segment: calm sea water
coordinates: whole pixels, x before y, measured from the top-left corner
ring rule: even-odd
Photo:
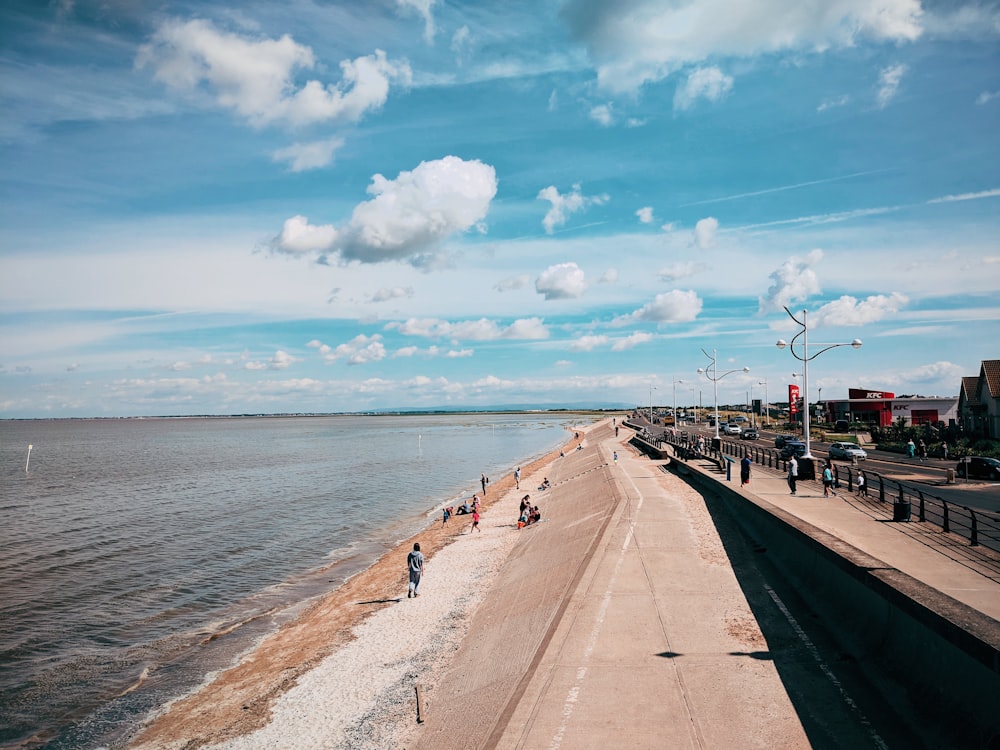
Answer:
[[[24,421],[0,422],[0,747],[92,748],[119,745],[145,713],[200,683],[208,672],[224,667],[313,596],[331,590],[431,520],[439,506],[478,489],[479,473],[498,476],[564,442],[567,428],[587,419],[570,415],[444,415],[438,416]]]

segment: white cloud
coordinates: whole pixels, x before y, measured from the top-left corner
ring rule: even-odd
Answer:
[[[468,25],[464,25],[453,33],[450,45],[450,49],[455,53],[458,65],[462,65],[463,59],[468,47],[471,42],[471,34]]]
[[[694,231],[694,241],[697,247],[702,250],[710,249],[714,247],[719,224],[716,218],[708,217],[698,221]]]
[[[618,270],[614,268],[609,268],[601,274],[597,282],[599,284],[613,284],[617,283],[619,276]]]
[[[573,262],[552,265],[536,279],[535,285],[536,291],[544,296],[546,300],[578,298],[586,291],[587,285],[584,272]]]
[[[503,279],[494,286],[494,289],[501,292],[512,291],[523,288],[530,283],[530,276],[526,274],[521,274]]]
[[[992,92],[988,91],[982,91],[976,99],[975,102],[978,105],[983,105],[987,103],[996,98],[1000,97],[1000,91],[996,91]]]
[[[928,204],[932,204],[976,200],[986,198],[1000,197],[1000,188],[995,188],[990,190],[954,195],[948,195],[926,201]]]
[[[759,312],[763,313],[780,310],[785,306],[805,299],[809,296],[820,292],[820,285],[814,268],[823,258],[823,250],[815,249],[808,254],[804,260],[794,255],[769,275],[773,282],[766,295],[759,298]]]
[[[411,72],[407,63],[390,61],[380,49],[371,55],[340,62],[342,81],[334,85],[311,80],[296,89],[293,71],[314,68],[316,63],[311,48],[297,44],[288,34],[278,39],[257,39],[219,30],[209,21],[200,19],[185,21],[170,19],[160,25],[149,43],[141,47],[136,59],[137,68],[152,66],[155,78],[170,88],[192,94],[204,86],[212,92],[218,104],[243,116],[254,126],[282,123],[297,126],[333,120],[357,121],[368,111],[380,108],[386,102],[391,83],[410,84]]]
[[[789,3],[782,0],[761,0],[757,2],[737,2],[733,0],[693,0],[665,3],[658,0],[633,0],[625,5],[616,0],[568,0],[560,13],[574,36],[584,42],[597,69],[599,86],[612,91],[633,92],[648,82],[659,81],[680,68],[714,58],[745,58],[783,52],[814,51],[853,46],[859,39],[910,41],[920,37],[922,8],[919,0],[840,0],[836,3]]]
[[[919,366],[907,372],[908,380],[923,382],[943,381],[952,384],[958,383],[963,376],[967,374],[962,366],[946,361],[940,361],[930,364]]]
[[[818,113],[831,109],[846,106],[849,102],[851,98],[847,95],[840,95],[842,96],[825,99],[821,103],[817,108]]]
[[[657,295],[653,302],[648,303],[628,316],[618,320],[619,324],[625,320],[640,320],[661,323],[669,323],[690,322],[696,319],[703,307],[703,302],[693,290],[684,291],[680,290],[674,290]]]
[[[575,183],[569,193],[561,195],[556,187],[549,186],[541,190],[536,198],[550,202],[551,207],[543,219],[543,223],[546,233],[551,234],[555,228],[565,223],[571,214],[578,212],[590,205],[602,205],[609,200],[609,196],[605,194],[594,196],[584,196],[581,192],[581,185]]]
[[[879,78],[879,85],[876,97],[877,105],[882,108],[886,107],[896,96],[903,76],[907,70],[907,66],[902,64],[896,64],[885,68],[880,71]]]
[[[405,10],[411,9],[417,12],[424,21],[425,26],[424,33],[425,40],[429,43],[433,41],[436,31],[432,10],[435,0],[396,0],[398,8]]]
[[[309,143],[297,143],[285,148],[275,151],[272,155],[272,159],[277,162],[288,162],[291,172],[298,172],[325,167],[332,163],[334,153],[344,145],[344,139],[337,137]]]
[[[524,340],[537,340],[549,338],[549,330],[545,327],[542,319],[536,317],[516,320],[502,332],[501,337],[505,339]]]
[[[644,332],[636,332],[624,338],[617,340],[611,347],[611,351],[624,351],[633,348],[638,345],[643,343],[647,343],[654,338],[652,334]]]
[[[457,358],[465,358],[473,356],[474,350],[470,349],[464,349],[460,350],[449,350],[445,357],[452,359]]]
[[[653,208],[648,206],[638,209],[635,213],[641,223],[645,224],[649,224],[654,221]]]
[[[418,353],[419,348],[415,346],[409,346],[407,347],[403,347],[397,350],[393,355],[394,358],[411,357]]]
[[[590,351],[599,346],[606,345],[609,341],[609,337],[605,335],[584,335],[570,342],[570,349],[574,351]]]
[[[712,102],[717,102],[723,98],[731,91],[733,84],[733,78],[724,74],[721,70],[713,66],[706,68],[699,68],[691,72],[685,82],[677,87],[674,98],[674,109],[683,111],[691,108],[700,97]]]
[[[693,261],[679,262],[659,270],[656,275],[662,280],[669,283],[703,272],[708,268],[707,264]]]
[[[455,323],[435,318],[412,318],[402,322],[391,322],[385,326],[387,330],[397,330],[401,335],[418,336],[429,338],[445,338],[455,340],[475,340],[482,341],[502,339],[523,339],[528,340],[548,338],[549,333],[541,318],[528,318],[516,320],[504,329],[494,321],[484,318],[478,320],[462,321]]]
[[[610,104],[603,104],[592,107],[589,113],[589,117],[596,122],[604,127],[609,127],[615,123]]]
[[[410,298],[414,296],[414,289],[411,287],[394,287],[392,288],[384,288],[380,289],[372,295],[371,302],[375,303],[402,298]]]
[[[274,251],[294,254],[338,252],[343,260],[367,263],[406,259],[415,265],[435,266],[436,254],[420,254],[433,249],[447,237],[478,225],[485,216],[497,189],[496,173],[493,167],[477,160],[465,161],[452,155],[439,160],[420,163],[414,170],[401,172],[394,181],[375,174],[367,191],[375,197],[356,206],[347,225],[338,230],[331,226],[311,227],[302,215],[287,220],[282,233],[270,242]]]
[[[370,337],[360,334],[347,343],[339,345],[323,357],[329,363],[333,363],[339,360],[345,360],[348,365],[359,365],[381,360],[385,358],[386,352],[381,335],[375,334]]]
[[[278,349],[269,362],[269,368],[279,370],[286,369],[298,359],[284,351]]]
[[[876,322],[896,312],[909,301],[902,293],[895,292],[890,295],[874,295],[860,301],[854,297],[846,295],[821,307],[812,314],[809,320],[811,326],[833,325],[842,326],[857,326]]]

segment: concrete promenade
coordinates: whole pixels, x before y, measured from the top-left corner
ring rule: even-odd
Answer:
[[[711,505],[742,500],[728,494],[732,489],[766,512],[829,536],[829,544],[864,559],[866,565],[893,580],[920,582],[918,598],[934,592],[972,623],[985,643],[1000,647],[1000,566],[987,555],[974,554],[920,524],[891,523],[891,512],[841,495],[825,499],[818,483],[802,482],[793,498],[781,476],[758,467],[749,486],[740,490],[737,471],[729,483],[706,462],[686,465],[700,491],[662,465],[624,447],[633,432],[624,428],[617,439],[607,423],[590,429],[583,450],[561,457],[548,471],[554,487],[542,496],[543,524],[525,529],[497,584],[478,611],[448,674],[428,697],[427,717],[416,738],[418,748],[696,748],[919,747],[927,740],[903,725],[876,729],[852,695],[851,676],[838,681],[778,593],[753,570],[754,550]]]

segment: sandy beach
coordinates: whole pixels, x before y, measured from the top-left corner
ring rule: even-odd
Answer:
[[[438,520],[337,589],[310,605],[298,618],[264,640],[231,669],[210,677],[199,690],[164,707],[132,740],[129,747],[143,750],[208,747],[229,750],[287,747],[291,737],[296,748],[404,748],[417,729],[415,683],[432,692],[466,633],[473,614],[489,589],[518,538],[516,523],[520,498],[527,494],[544,509],[544,495],[535,491],[562,451],[573,450],[596,425],[577,428],[579,437],[521,469],[520,491],[516,489],[513,474],[493,480],[481,500],[481,532],[471,533],[471,515],[454,516],[445,524]],[[406,598],[406,554],[418,540],[427,559],[419,599]]]

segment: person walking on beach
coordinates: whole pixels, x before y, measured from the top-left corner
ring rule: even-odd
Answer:
[[[515,470],[514,475],[516,487],[519,491],[519,483],[521,474],[520,467],[517,467]]]
[[[451,513],[451,507],[447,507],[443,509],[443,519],[442,521],[443,525],[447,523],[450,517]]]
[[[741,462],[740,475],[741,487],[750,483],[751,467],[752,462],[749,456],[744,456]]]
[[[787,482],[792,495],[796,495],[796,485],[798,473],[798,462],[793,454],[788,463]]]
[[[481,529],[479,526],[480,515],[478,510],[473,510],[473,521],[472,525],[470,529],[470,535],[472,531],[479,531],[481,534]]]
[[[419,589],[424,561],[424,557],[420,549],[420,543],[414,543],[413,549],[408,555],[407,560],[407,564],[409,576],[408,593],[408,598],[419,596]]]
[[[617,451],[614,451],[613,453],[613,457],[614,463],[616,463],[617,465],[618,459],[618,455]]]

